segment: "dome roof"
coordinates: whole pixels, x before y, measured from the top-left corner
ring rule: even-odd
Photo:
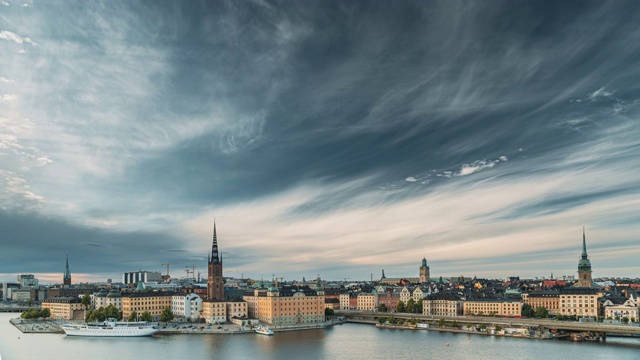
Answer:
[[[591,264],[589,260],[587,259],[581,259],[579,262],[578,266],[578,270],[581,271],[591,271]]]
[[[119,298],[123,296],[117,291],[118,290],[113,289],[106,295],[106,296],[110,298]]]
[[[102,289],[97,293],[96,292],[95,297],[103,297],[107,296],[107,292],[106,289]]]

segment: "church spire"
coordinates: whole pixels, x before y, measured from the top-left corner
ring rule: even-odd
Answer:
[[[212,246],[211,259],[210,261],[214,263],[220,263],[220,259],[218,251],[217,236],[216,231],[216,227],[215,218],[214,220],[213,237]]]
[[[71,274],[70,274],[68,258],[68,252],[66,255],[66,260],[65,271],[63,277],[63,285],[71,285]]]

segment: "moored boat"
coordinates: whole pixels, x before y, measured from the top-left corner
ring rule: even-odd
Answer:
[[[82,336],[105,337],[130,337],[151,336],[159,331],[157,324],[148,322],[119,322],[114,319],[109,319],[101,323],[73,324],[65,324],[61,327],[67,336]]]
[[[255,328],[254,331],[259,334],[270,336],[274,335],[274,332],[267,327],[260,325]]]

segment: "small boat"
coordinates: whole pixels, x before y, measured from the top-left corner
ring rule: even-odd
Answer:
[[[256,327],[255,327],[254,331],[259,334],[270,336],[274,335],[274,332],[267,327],[260,325]]]
[[[585,338],[582,334],[576,333],[571,333],[570,335],[569,333],[569,338],[571,341],[580,342],[584,341],[585,339]]]
[[[61,327],[67,336],[82,336],[105,337],[128,337],[151,336],[159,331],[158,327],[155,323],[145,322],[120,322],[111,318],[101,323],[73,324],[65,324]]]

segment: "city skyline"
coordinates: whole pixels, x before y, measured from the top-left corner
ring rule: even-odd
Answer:
[[[227,276],[306,278],[379,278],[383,268],[389,277],[417,275],[421,258],[427,258],[432,276],[522,277],[576,275],[582,244],[582,229],[584,225],[594,277],[637,277],[640,158],[640,83],[636,65],[640,49],[635,22],[640,5],[595,2],[559,3],[549,1],[522,3],[405,2],[400,4],[313,1],[283,5],[273,2],[28,2],[4,1],[0,9],[0,105],[0,228],[2,232],[0,280],[13,281],[15,274],[32,273],[61,283],[67,251],[73,282],[105,280],[136,269],[164,272],[166,262],[180,267],[170,273],[184,275],[184,267],[194,265],[205,273],[214,217]]]

